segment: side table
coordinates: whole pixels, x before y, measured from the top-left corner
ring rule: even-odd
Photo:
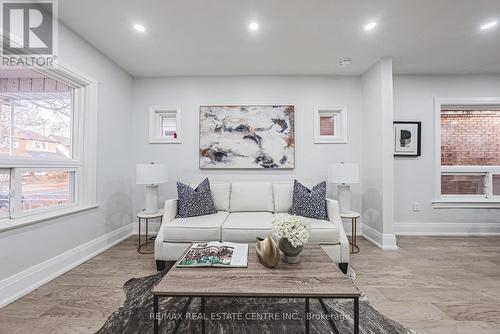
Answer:
[[[154,240],[155,237],[153,236],[149,238],[148,234],[149,226],[149,220],[161,218],[163,215],[163,208],[156,213],[148,214],[150,213],[145,213],[144,210],[139,212],[137,215],[138,221],[138,245],[137,252],[143,254],[152,254],[155,252],[153,251],[145,251],[141,250],[144,246],[148,245],[150,240]],[[141,244],[141,221],[144,220],[145,222],[145,242]]]
[[[341,218],[350,219],[351,219],[352,234],[351,239],[350,246],[351,244],[351,252],[352,254],[359,253],[360,249],[357,245],[357,230],[356,226],[357,224],[357,220],[360,216],[359,212],[349,211],[341,213]]]

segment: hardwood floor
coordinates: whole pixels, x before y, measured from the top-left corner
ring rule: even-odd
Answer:
[[[387,316],[421,333],[457,334],[466,333],[482,334],[489,333],[500,333],[500,237],[398,237],[398,251],[389,252],[380,250],[364,240],[360,241],[361,253],[352,256],[352,264],[357,274],[358,285],[367,295],[373,307]]]
[[[351,263],[357,274],[357,281],[360,288],[368,297],[373,307],[387,316],[422,333],[456,334],[467,333],[481,334],[490,333],[499,333],[500,323],[500,237],[398,237],[399,251],[382,251],[363,239],[359,239],[360,253],[351,256]],[[129,278],[144,276],[156,272],[152,255],[141,255],[135,251],[137,237],[133,237],[92,259],[0,310],[0,334],[29,333],[93,333],[99,329],[109,315],[122,304],[124,297],[122,286]]]
[[[125,298],[122,288],[124,283],[131,278],[149,275],[156,272],[155,263],[152,255],[141,255],[136,252],[136,243],[137,237],[135,236],[106,251],[12,303],[0,310],[0,334],[54,333],[94,333],[100,328],[110,314],[122,304]]]

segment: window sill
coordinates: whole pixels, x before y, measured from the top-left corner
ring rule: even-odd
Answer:
[[[4,232],[10,230],[30,225],[49,220],[66,216],[94,209],[99,207],[98,203],[93,205],[83,206],[75,207],[75,206],[58,210],[47,212],[40,213],[24,217],[12,219],[6,219],[0,220],[0,232]]]
[[[488,208],[486,209],[493,208],[500,208],[500,200],[473,199],[443,199],[439,200],[436,200],[432,202],[433,208],[439,209],[469,209],[474,208],[472,209]]]

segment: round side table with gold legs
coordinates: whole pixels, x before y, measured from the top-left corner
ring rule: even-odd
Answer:
[[[350,244],[351,248],[351,252],[352,254],[359,253],[360,249],[357,245],[357,220],[360,216],[360,214],[356,212],[352,211],[347,212],[341,213],[341,218],[350,219],[351,219],[351,223],[352,231]]]
[[[157,213],[149,214],[142,211],[137,214],[138,222],[138,233],[139,231],[138,238],[138,245],[137,252],[143,254],[151,254],[155,251],[148,251],[142,250],[143,247],[151,243],[150,242],[150,241],[155,239],[155,237],[154,236],[150,237],[148,236],[149,224],[149,220],[154,219],[161,219],[163,215],[163,210],[159,210]],[[145,242],[141,244],[141,222],[144,221],[145,223]]]

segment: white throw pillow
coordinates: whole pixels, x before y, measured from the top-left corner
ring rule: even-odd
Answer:
[[[253,211],[261,211],[274,212],[274,205],[272,189],[272,184],[269,182],[232,182],[231,187],[230,212]]]

